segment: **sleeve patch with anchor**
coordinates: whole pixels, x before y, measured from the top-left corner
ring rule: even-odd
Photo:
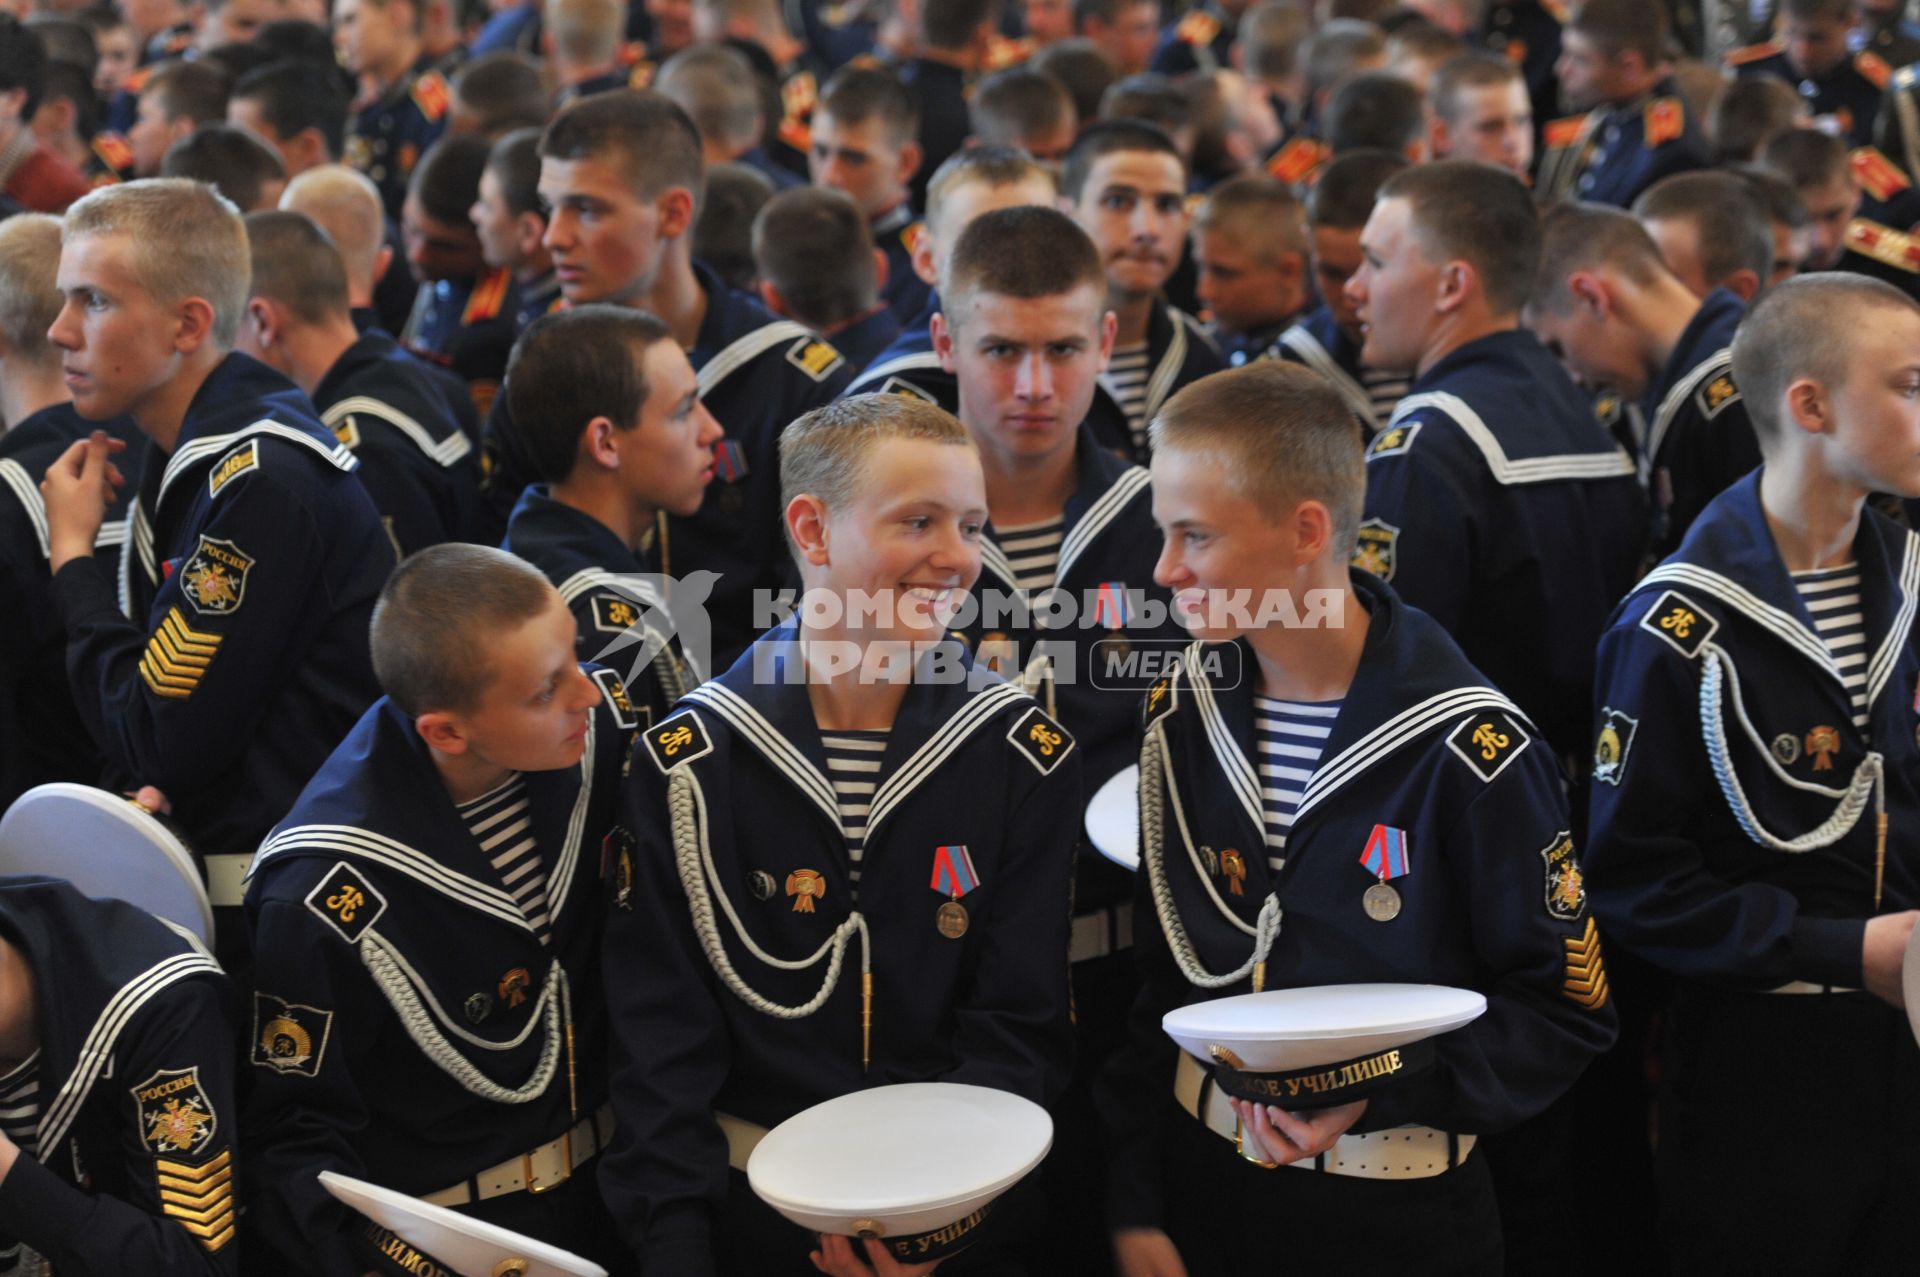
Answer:
[[[253,1049],[252,1064],[276,1073],[318,1077],[333,1018],[333,1012],[301,1004],[293,1003],[264,992],[254,992]]]
[[[1483,781],[1492,782],[1530,743],[1531,737],[1515,720],[1503,712],[1487,711],[1463,721],[1448,738],[1447,744]]]
[[[1640,622],[1640,628],[1668,643],[1685,656],[1693,658],[1717,629],[1719,621],[1692,600],[1676,591],[1668,590],[1661,595]]]
[[[1075,743],[1070,734],[1036,706],[1030,709],[1018,719],[1007,737],[1042,775],[1049,774],[1073,750]]]
[[[590,676],[601,689],[604,696],[606,705],[617,726],[624,730],[634,730],[640,726],[640,720],[622,682],[613,670],[603,668],[592,671]]]
[[[337,932],[350,944],[355,943],[387,909],[387,901],[359,872],[344,862],[336,864],[306,898],[307,907]]]
[[[675,768],[711,753],[714,747],[703,725],[695,714],[688,710],[672,716],[647,732],[645,737],[649,753],[663,774],[669,773]]]

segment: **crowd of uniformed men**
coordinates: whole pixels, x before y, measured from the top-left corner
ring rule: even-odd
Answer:
[[[54,779],[120,790],[171,821],[209,870],[221,965],[172,931],[46,880],[0,880],[0,1272],[438,1274],[441,1262],[335,1203],[315,1177],[332,1168],[646,1275],[929,1272],[907,1248],[808,1236],[756,1200],[740,1172],[765,1129],[819,1101],[887,1081],[974,1081],[1049,1105],[1055,1150],[937,1265],[945,1273],[1869,1272],[1908,1263],[1920,1182],[1920,1057],[1900,1011],[1899,963],[1920,896],[1920,198],[1920,35],[1899,0],[1205,0],[119,0],[15,0],[0,27],[0,806]],[[1259,1077],[1180,1055],[1158,1026],[1167,1010],[1233,992],[1373,981],[1455,984],[1485,993],[1488,1013],[1413,1062],[1360,1062],[1366,1086],[1291,1108]],[[1140,763],[1141,869],[1104,862],[1081,832],[1090,795]],[[797,590],[897,594],[888,623],[765,605]],[[911,676],[874,673],[874,644],[905,636]],[[931,678],[934,654],[999,677]]]

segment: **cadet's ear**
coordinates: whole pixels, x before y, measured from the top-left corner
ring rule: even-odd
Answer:
[[[580,440],[580,457],[603,470],[612,471],[619,469],[620,455],[615,440],[618,429],[610,418],[603,415],[594,417],[583,429]]]
[[[1294,567],[1305,566],[1321,557],[1333,540],[1333,519],[1326,505],[1318,500],[1309,499],[1301,502],[1294,511],[1292,522],[1296,544],[1293,556]]]
[[[1568,278],[1568,291],[1578,304],[1589,310],[1598,318],[1605,318],[1611,313],[1612,301],[1607,284],[1596,271],[1580,270],[1572,273]]]
[[[466,752],[468,742],[454,715],[440,711],[429,711],[416,717],[415,722],[416,731],[430,747],[438,752],[451,755],[458,755]]]
[[[911,263],[914,273],[924,282],[932,287],[938,287],[939,281],[934,255],[934,246],[931,236],[923,229],[922,234],[917,238],[911,254]]]
[[[1721,281],[1721,286],[1732,292],[1744,302],[1750,304],[1759,291],[1762,282],[1756,271],[1744,268]]]
[[[175,314],[178,325],[174,339],[175,349],[181,353],[191,353],[212,339],[215,317],[213,306],[206,299],[190,295],[176,306]]]
[[[770,281],[763,278],[755,281],[755,287],[763,304],[775,315],[784,317],[788,313],[783,299],[777,287]]]
[[[659,236],[663,239],[671,239],[691,235],[695,214],[693,197],[690,191],[683,187],[670,187],[657,198],[656,203]]]
[[[1808,434],[1827,433],[1833,424],[1826,388],[1822,383],[1812,378],[1803,376],[1792,381],[1783,393],[1789,421]]]
[[[933,348],[940,360],[943,370],[951,374],[955,372],[954,355],[954,334],[942,311],[937,311],[931,316],[930,327],[930,337]]]
[[[787,527],[803,559],[814,566],[825,566],[829,560],[826,533],[827,509],[822,501],[812,494],[800,493],[790,501],[785,512]]]

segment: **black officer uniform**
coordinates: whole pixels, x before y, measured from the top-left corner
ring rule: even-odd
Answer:
[[[345,162],[365,173],[379,189],[388,217],[399,219],[411,173],[419,157],[443,134],[453,93],[444,75],[433,67],[433,59],[423,53],[412,69],[378,99],[359,107],[349,122],[343,156]]]
[[[1505,55],[1522,69],[1538,133],[1545,123],[1557,117],[1559,109],[1559,85],[1555,68],[1561,51],[1561,32],[1569,11],[1562,0],[1498,0],[1488,5],[1482,29],[1482,41],[1489,50]]]
[[[1920,28],[1897,11],[1881,14],[1856,6],[1856,25],[1849,38],[1849,46],[1857,51],[1869,51],[1877,55],[1891,68],[1905,67],[1920,61]]]
[[[598,958],[603,919],[602,862],[624,838],[618,827],[620,773],[632,732],[616,722],[612,672],[596,673],[609,697],[593,712],[583,759],[574,767],[524,775],[530,825],[545,875],[552,942],[544,943],[458,811],[411,719],[384,697],[368,710],[259,849],[250,872],[245,904],[256,958],[244,1148],[249,1161],[250,1244],[290,1268],[327,1277],[358,1277],[370,1268],[388,1237],[333,1200],[315,1177],[325,1169],[360,1177],[608,1262],[608,1226],[592,1185],[590,1161],[607,1140],[605,1036]]]
[[[1237,32],[1237,19],[1212,0],[1208,0],[1164,27],[1149,64],[1149,70],[1173,76],[1181,76],[1197,71],[1211,72],[1231,67],[1230,55]]]
[[[997,1087],[1046,1104],[1064,1084],[1072,1052],[1066,960],[1072,849],[1081,817],[1080,760],[1071,736],[1026,695],[973,667],[959,643],[941,643],[926,657],[959,678],[916,680],[889,731],[860,861],[850,859],[806,685],[755,671],[799,662],[792,621],[763,637],[728,673],[689,694],[680,711],[644,734],[631,767],[637,843],[617,864],[605,966],[631,974],[608,988],[617,1055],[613,1092],[620,1132],[601,1172],[602,1191],[647,1271],[699,1277],[720,1273],[803,1274],[813,1237],[773,1217],[741,1176],[746,1148],[767,1128],[822,1100],[883,1083],[942,1081]],[[1004,1198],[974,1247],[942,1266],[943,1273],[988,1272],[1007,1255],[988,1232],[1019,1207]],[[965,883],[940,878],[942,855],[969,868]]]
[[[170,456],[149,440],[118,463],[133,482],[120,498],[130,504],[118,589],[102,563],[86,556],[66,564],[52,579],[68,637],[67,660],[78,711],[121,782],[155,785],[167,794],[188,844],[204,855],[250,853],[377,692],[366,640],[373,603],[394,561],[392,545],[356,472],[359,463],[314,416],[305,396],[284,377],[244,355],[230,353],[205,381],[190,405]]]
[[[1596,423],[1591,406],[1533,334],[1516,328],[1463,344],[1420,376],[1368,450],[1368,490],[1355,563],[1392,582],[1403,598],[1441,623],[1480,669],[1540,724],[1552,751],[1574,757],[1584,754],[1593,647],[1610,609],[1635,578],[1645,543],[1645,503],[1631,457]]]
[[[1391,418],[1408,387],[1407,375],[1366,368],[1359,360],[1361,345],[1341,328],[1329,307],[1322,305],[1281,334],[1273,352],[1277,357],[1309,367],[1327,379],[1341,393],[1371,439]]]
[[[132,904],[87,898],[65,881],[21,875],[0,879],[0,937],[17,950],[32,973],[38,1038],[34,1135],[0,1185],[0,1273],[39,1273],[36,1255],[56,1272],[138,1273],[145,1277],[231,1277],[237,1269],[234,1146],[237,1116],[234,1092],[235,1027],[232,988],[220,968],[196,943]]]
[[[920,236],[925,233],[924,223],[915,217],[911,205],[904,202],[874,220],[871,227],[875,242],[885,256],[889,273],[881,297],[900,322],[905,323],[924,310],[933,290],[913,270],[913,249]]]
[[[1273,351],[1281,336],[1303,316],[1297,315],[1284,320],[1243,331],[1222,329],[1217,322],[1208,326],[1208,335],[1227,366],[1236,368],[1257,360]]]
[[[14,619],[0,630],[0,811],[30,787],[52,781],[95,783],[104,771],[104,758],[76,711],[66,668],[66,637],[52,592],[44,503],[38,485],[48,469],[74,443],[100,428],[131,449],[141,438],[129,419],[121,418],[99,425],[81,419],[69,404],[59,404],[26,416],[0,437],[0,595],[15,601]],[[125,506],[116,505],[97,534],[94,553],[107,575],[115,575],[127,528]]]
[[[315,387],[312,403],[336,438],[362,462],[359,473],[401,558],[434,544],[467,538],[475,522],[478,500],[479,450],[458,425],[453,406],[423,366],[383,332],[367,332],[340,356]]]
[[[1279,855],[1268,849],[1254,734],[1255,657],[1246,643],[1191,646],[1186,667],[1148,692],[1141,768],[1142,862],[1135,905],[1141,990],[1126,1049],[1108,1066],[1101,1095],[1114,1155],[1108,1193],[1112,1227],[1166,1227],[1193,1273],[1252,1272],[1269,1266],[1278,1247],[1303,1271],[1497,1273],[1500,1229],[1486,1162],[1473,1143],[1545,1109],[1613,1039],[1616,1025],[1596,926],[1588,912],[1557,763],[1535,726],[1478,672],[1441,628],[1368,574],[1353,572],[1355,595],[1371,616],[1362,656]],[[1484,1016],[1434,1041],[1432,1070],[1387,1076],[1351,1133],[1322,1158],[1267,1171],[1235,1154],[1233,1114],[1200,1062],[1181,1053],[1160,1027],[1163,1015],[1182,1005],[1249,991],[1374,981],[1432,983],[1476,989],[1489,999]],[[1387,886],[1400,900],[1396,915],[1378,922],[1362,904],[1377,877],[1362,861],[1381,833],[1403,840],[1408,868]]]
[[[1853,146],[1867,145],[1873,138],[1875,119],[1892,75],[1892,67],[1875,51],[1862,51],[1843,59],[1821,76],[1799,76],[1790,62],[1784,45],[1776,41],[1752,46],[1729,53],[1725,61],[1740,79],[1769,76],[1794,86],[1815,116],[1833,116]]]
[[[631,704],[632,728],[643,730],[660,720],[685,691],[693,675],[679,658],[678,635],[660,621],[669,609],[644,561],[597,518],[554,499],[544,484],[529,485],[514,510],[502,548],[539,568],[559,591],[573,615],[577,626],[576,653],[580,659],[630,671],[623,681]],[[642,673],[632,668],[643,652],[640,647],[613,647],[627,639],[657,644]]]
[[[1648,432],[1637,453],[1651,499],[1653,555],[1659,556],[1676,548],[1694,519],[1717,494],[1760,464],[1758,445],[1744,402],[1731,371],[1731,342],[1747,307],[1737,296],[1724,289],[1715,289],[1703,302],[1685,330],[1657,380],[1651,383],[1640,407]]]
[[[1902,1014],[1860,989],[1863,927],[1870,916],[1920,907],[1920,861],[1910,835],[1920,819],[1920,654],[1911,632],[1920,586],[1920,539],[1866,508],[1853,546],[1865,623],[1864,662],[1836,665],[1779,554],[1760,503],[1758,472],[1721,494],[1696,521],[1678,552],[1640,581],[1600,641],[1589,863],[1594,904],[1610,936],[1680,980],[1667,1020],[1657,1161],[1674,1271],[1860,1272],[1904,1264],[1920,1166],[1920,1054]],[[1830,1155],[1802,1160],[1754,1115],[1800,1102]],[[1857,727],[1845,675],[1863,673],[1868,725]]]
[[[1584,115],[1555,119],[1545,126],[1535,185],[1542,200],[1573,199],[1627,208],[1640,194],[1663,177],[1706,167],[1709,156],[1703,138],[1670,79],[1656,85],[1651,92],[1624,104],[1602,104]]]
[[[560,309],[563,300],[557,275],[551,270],[531,280],[515,280],[514,297],[513,324],[516,336],[534,321],[544,315]]]
[[[958,410],[958,385],[954,375],[945,371],[933,347],[930,324],[932,316],[941,309],[937,290],[930,290],[923,310],[909,323],[903,325],[896,336],[866,364],[847,388],[844,394],[897,393],[913,395],[956,415]]]
[[[520,291],[510,269],[500,268],[466,279],[444,279],[424,282],[416,293],[412,311],[399,339],[414,354],[450,370],[463,381],[476,410],[484,417],[499,390],[519,328]]]

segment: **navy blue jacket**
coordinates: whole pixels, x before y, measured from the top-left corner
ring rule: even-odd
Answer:
[[[459,428],[454,408],[427,369],[378,329],[363,335],[339,357],[315,387],[312,400],[323,421],[361,463],[359,474],[401,557],[442,542],[467,539],[475,523],[479,494],[479,454],[471,439]]]
[[[1561,49],[1562,21],[1567,7],[1559,0],[1552,0],[1551,5],[1535,0],[1496,0],[1488,5],[1482,35],[1486,48],[1519,63],[1532,106],[1537,128],[1558,114],[1558,79],[1555,68]]]
[[[872,231],[877,245],[885,256],[888,268],[887,280],[881,296],[900,323],[909,322],[926,307],[932,289],[913,269],[913,248],[920,235],[924,234],[924,223],[915,218],[910,204],[903,203],[873,222]]]
[[[1214,990],[1191,984],[1171,956],[1152,886],[1156,863],[1201,966],[1209,973],[1231,973],[1254,955],[1253,925],[1270,895],[1283,909],[1277,939],[1265,959],[1266,989],[1366,982],[1436,983],[1479,990],[1489,1001],[1483,1017],[1436,1040],[1437,1067],[1373,1094],[1358,1131],[1417,1123],[1457,1133],[1496,1132],[1539,1112],[1566,1089],[1617,1033],[1598,941],[1581,884],[1557,762],[1535,726],[1476,670],[1440,627],[1376,580],[1356,571],[1353,586],[1371,616],[1363,654],[1289,833],[1280,869],[1268,861],[1254,742],[1255,659],[1247,645],[1192,645],[1186,667],[1153,688],[1144,704],[1143,803],[1157,807],[1165,846],[1144,842],[1135,909],[1136,950],[1142,981],[1126,1045],[1106,1069],[1099,1093],[1113,1151],[1111,1226],[1158,1226],[1162,1219],[1161,1169],[1165,1123],[1193,1120],[1168,1103],[1178,1050],[1160,1027],[1163,1015],[1180,1006],[1251,991],[1246,979]],[[1362,895],[1376,880],[1360,859],[1380,825],[1404,832],[1410,871],[1394,880],[1403,910],[1390,922],[1374,922],[1363,909]],[[1232,848],[1242,848],[1239,880],[1219,872]]]
[[[957,378],[944,370],[933,348],[930,326],[932,316],[941,309],[937,289],[929,292],[923,310],[910,322],[903,324],[895,337],[865,365],[845,391],[846,395],[876,393],[903,393],[919,397],[957,416],[958,408]]]
[[[1329,307],[1322,305],[1281,334],[1273,350],[1277,357],[1309,367],[1327,379],[1339,391],[1362,424],[1369,439],[1386,425],[1408,385],[1403,376],[1383,379],[1362,368],[1360,361],[1360,345],[1341,328]]]
[[[603,1195],[647,1271],[701,1277],[715,1273],[711,1237],[716,1209],[728,1191],[727,1148],[715,1110],[769,1127],[818,1102],[874,1085],[942,1080],[996,1087],[1045,1104],[1065,1085],[1072,1048],[1067,975],[1069,882],[1082,807],[1079,751],[1030,698],[970,665],[958,643],[938,645],[960,681],[913,683],[891,728],[866,838],[857,901],[819,734],[804,683],[755,677],[755,656],[795,663],[792,623],[768,633],[729,672],[688,695],[678,712],[643,735],[631,766],[636,842],[608,923],[605,967],[630,974],[608,988],[617,1050],[613,1092],[620,1133],[600,1172]],[[805,960],[859,913],[870,939],[873,985],[870,1063],[862,1067],[861,940],[850,939],[837,983],[818,1012],[791,1020],[762,1014],[722,982],[695,931],[692,908],[714,909],[722,892],[755,944],[783,960]],[[718,913],[716,937],[747,987],[784,1006],[806,1004],[822,987],[826,961],[788,972],[770,967],[745,947],[734,924]],[[971,922],[956,940],[936,929],[935,914],[948,897],[931,886],[937,848],[966,847],[979,881],[960,901]],[[672,791],[698,813],[699,843],[671,834]],[[702,847],[711,855],[711,874],[697,866]]]
[[[1206,375],[1224,369],[1227,365],[1198,321],[1172,305],[1159,302],[1150,313],[1147,336],[1149,370],[1144,408],[1146,420],[1150,421],[1176,391]],[[1144,442],[1136,446],[1124,411],[1103,383],[1097,389],[1086,420],[1099,443],[1123,457],[1145,465],[1151,452]]]
[[[901,321],[890,309],[880,306],[867,315],[830,334],[829,339],[845,356],[849,368],[856,377],[897,340],[902,330]]]
[[[250,1242],[287,1270],[356,1277],[367,1268],[349,1253],[354,1217],[316,1181],[329,1168],[415,1195],[438,1192],[571,1128],[566,1024],[573,1025],[572,1076],[582,1117],[606,1099],[605,1032],[597,957],[604,909],[600,878],[603,845],[616,843],[620,772],[632,733],[618,725],[606,701],[593,713],[583,759],[574,767],[525,775],[531,827],[547,876],[552,945],[544,946],[463,821],[409,717],[383,697],[357,723],[255,855],[244,900],[256,966],[243,1148],[249,1160]],[[307,1051],[289,1052],[268,1029],[276,1022],[295,1024]]]
[[[1920,655],[1911,630],[1920,592],[1920,539],[1867,508],[1854,543],[1866,624],[1867,731],[1854,727],[1849,694],[1789,576],[1764,519],[1756,471],[1710,503],[1677,551],[1636,586],[1601,639],[1594,697],[1597,716],[1589,862],[1595,904],[1611,936],[1656,964],[1689,980],[1758,991],[1796,980],[1859,987],[1865,919],[1875,914],[1920,907],[1920,847],[1912,839],[1920,817]],[[1869,794],[1856,824],[1821,845],[1793,854],[1762,845],[1750,823],[1780,839],[1797,839],[1827,822],[1870,750],[1883,759],[1889,835],[1881,900],[1876,904],[1875,809]],[[1703,684],[1717,667],[1720,687],[1716,714],[1703,695]],[[1751,814],[1741,817],[1728,798],[1736,786]]]
[[[356,472],[359,463],[315,417],[306,398],[291,382],[245,355],[229,354],[204,383],[190,404],[171,456],[148,441],[119,462],[134,484],[118,590],[103,563],[77,558],[54,575],[54,587],[68,635],[67,662],[78,712],[122,782],[157,785],[168,796],[189,844],[203,854],[249,854],[378,692],[370,663],[368,631],[373,603],[394,562],[392,545]]]
[[[1428,613],[1458,641],[1470,660],[1540,725],[1556,752],[1577,755],[1585,751],[1594,641],[1639,568],[1645,541],[1645,502],[1630,458],[1596,421],[1590,404],[1531,332],[1508,329],[1473,341],[1448,354],[1419,378],[1367,453],[1368,488],[1356,562],[1390,581],[1405,600]]]
[[[1661,556],[1677,547],[1693,520],[1714,496],[1760,464],[1758,444],[1742,397],[1731,373],[1731,342],[1747,307],[1738,297],[1724,289],[1713,290],[1688,325],[1657,380],[1651,384],[1640,408],[1649,428],[1641,451],[1641,472],[1651,494],[1653,553]]]
[[[1552,121],[1545,126],[1543,148],[1537,166],[1537,189],[1542,199],[1570,198],[1625,208],[1660,178],[1705,167],[1709,158],[1703,137],[1670,79],[1655,86],[1651,93],[1621,105],[1602,104],[1586,114]]]
[[[1863,51],[1843,60],[1821,77],[1800,77],[1794,70],[1783,46],[1776,43],[1734,51],[1725,60],[1739,78],[1771,77],[1795,87],[1813,115],[1835,117],[1851,146],[1867,145],[1873,138],[1877,114],[1892,70],[1877,52]]]
[[[136,1273],[158,1277],[210,1277],[238,1273],[235,1233],[235,1028],[232,988],[214,960],[194,942],[140,909],[121,901],[88,899],[64,881],[38,877],[0,877],[0,935],[21,953],[32,974],[39,1036],[37,1152],[22,1153],[0,1186],[0,1272],[18,1271],[22,1245],[63,1273]]]
[[[399,341],[414,355],[452,371],[464,384],[478,412],[484,416],[503,381],[512,348],[521,326],[519,288],[510,271],[502,268],[465,280],[434,280],[421,284]]]
[[[1231,67],[1230,56],[1237,31],[1236,20],[1215,3],[1202,4],[1164,27],[1149,64],[1150,71],[1177,76],[1199,71],[1210,72]]]

